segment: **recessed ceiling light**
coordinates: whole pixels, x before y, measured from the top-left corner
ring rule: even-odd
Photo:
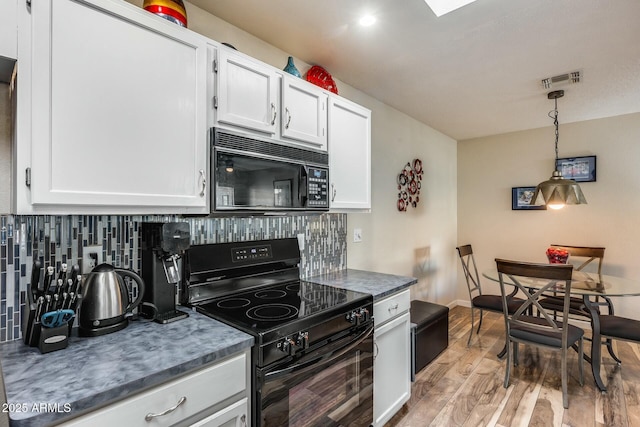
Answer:
[[[426,2],[435,14],[438,17],[471,3],[477,0],[425,0]]]
[[[374,16],[370,15],[366,15],[361,18],[359,22],[361,26],[369,26],[373,25],[376,21],[376,19]]]

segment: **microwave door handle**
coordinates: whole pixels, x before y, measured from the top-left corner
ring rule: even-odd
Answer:
[[[302,166],[300,169],[299,186],[298,196],[300,204],[300,207],[307,207],[308,197],[308,172],[306,166]]]
[[[365,340],[370,337],[374,330],[374,324],[372,323],[369,327],[356,338],[348,344],[334,351],[322,355],[305,362],[298,364],[276,371],[268,373],[264,376],[266,382],[281,376],[287,375],[294,372],[296,373],[300,373],[313,368],[325,366],[330,364],[337,359],[350,352]]]

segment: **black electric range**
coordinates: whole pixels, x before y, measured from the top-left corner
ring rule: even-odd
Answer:
[[[300,254],[297,238],[200,245],[191,246],[186,253],[184,263],[183,302],[210,317],[228,324],[254,336],[255,342],[252,352],[253,371],[252,380],[254,391],[253,425],[267,426],[285,422],[291,425],[298,425],[289,414],[288,404],[278,403],[276,411],[266,398],[271,386],[280,380],[269,380],[287,373],[291,376],[287,384],[307,382],[305,375],[321,375],[319,367],[330,362],[355,364],[354,360],[358,360],[357,365],[346,370],[362,387],[348,391],[350,406],[355,400],[365,402],[360,411],[349,408],[340,423],[368,426],[370,409],[372,376],[373,346],[373,299],[371,295],[300,280]],[[309,421],[300,425],[328,425],[330,419],[325,417],[318,421]],[[358,421],[344,421],[353,416],[358,416]],[[329,372],[330,367],[324,366],[321,371]],[[272,393],[283,397],[283,391]],[[298,375],[293,371],[309,372]]]

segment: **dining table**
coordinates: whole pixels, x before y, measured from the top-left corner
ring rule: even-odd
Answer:
[[[572,274],[572,280],[570,292],[572,296],[582,298],[586,307],[590,314],[590,320],[592,331],[592,341],[590,357],[584,356],[590,362],[594,379],[597,386],[603,393],[607,390],[602,380],[600,372],[602,357],[602,347],[600,331],[600,307],[607,307],[609,314],[614,314],[614,308],[610,297],[621,297],[640,296],[640,281],[614,276],[574,270]],[[540,289],[549,283],[547,279],[540,279],[517,277],[523,286],[533,289]],[[483,271],[483,277],[499,283],[499,276],[496,268]],[[553,290],[562,294],[563,288],[560,284]],[[505,284],[509,284],[507,275],[505,275]]]

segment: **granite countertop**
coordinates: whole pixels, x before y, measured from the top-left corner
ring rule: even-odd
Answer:
[[[413,277],[401,276],[351,269],[345,269],[304,279],[307,281],[360,292],[372,294],[375,301],[398,292],[416,283],[417,279]]]
[[[133,321],[123,330],[99,337],[83,338],[72,335],[67,348],[42,355],[37,348],[27,347],[21,339],[0,345],[0,356],[8,403],[15,408],[25,408],[29,411],[10,411],[11,426],[39,426],[58,421],[78,413],[125,397],[148,387],[155,386],[232,354],[253,346],[253,337],[191,310],[189,318],[164,325],[147,321]]]
[[[8,403],[15,409],[24,408],[36,410],[10,412],[11,426],[28,427],[46,425],[124,398],[133,393],[155,386],[227,356],[251,347],[254,341],[254,337],[191,310],[189,318],[164,325],[146,321],[131,322],[127,329],[99,337],[83,338],[72,336],[68,348],[42,355],[38,349],[25,346],[21,339],[0,345],[0,357]],[[306,278],[306,281],[372,294],[375,301],[403,290],[416,283],[416,278],[349,269]]]

